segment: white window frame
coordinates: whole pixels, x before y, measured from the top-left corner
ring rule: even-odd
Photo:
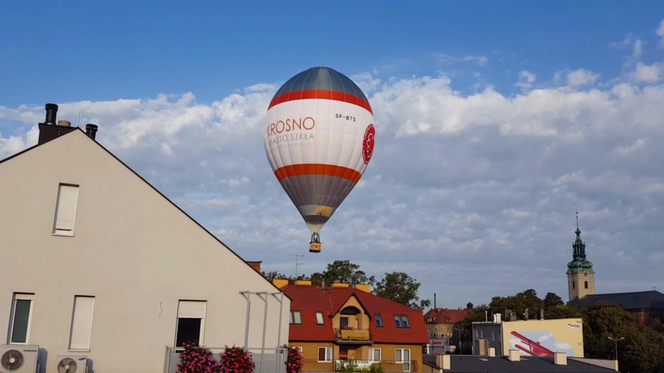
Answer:
[[[72,316],[70,329],[69,348],[68,346],[69,351],[90,351],[90,343],[91,339],[92,325],[94,316],[95,296],[76,295],[74,301],[74,306],[72,310]],[[91,298],[92,304],[89,315],[83,315],[89,318],[89,325],[86,325],[87,331],[87,340],[85,346],[81,347],[72,347],[72,341],[74,334],[74,329],[75,323],[77,319],[77,305],[79,300],[84,298],[90,300]]]
[[[395,314],[394,316],[395,326],[398,328],[403,328],[407,329],[411,327],[408,315],[399,314]]]
[[[325,325],[324,317],[323,312],[320,311],[316,311],[316,319],[317,325]]]
[[[59,236],[74,236],[75,223],[76,219],[77,211],[79,189],[79,185],[73,184],[64,183],[60,183],[58,187],[58,193],[57,195],[55,212],[53,229],[52,231],[52,235]],[[76,194],[74,198],[73,205],[73,215],[72,217],[71,228],[59,229],[59,217],[61,205],[61,196],[63,188],[74,188]]]
[[[180,318],[197,318],[201,319],[201,323],[199,335],[199,345],[204,346],[205,328],[205,324],[207,309],[207,301],[203,300],[178,300],[178,308],[176,318],[176,327],[174,339],[174,345],[177,345],[178,327]],[[182,315],[181,310],[183,303],[203,303],[203,312],[201,316],[191,317],[185,317],[189,315]]]
[[[317,354],[317,359],[318,363],[331,363],[332,361],[332,347],[318,347]],[[321,349],[325,349],[325,360],[320,360],[320,351]]]
[[[34,294],[28,293],[14,293],[12,299],[12,305],[10,317],[10,322],[8,334],[8,344],[17,345],[25,345],[29,344],[30,340],[31,322],[33,314],[34,302]],[[30,300],[30,305],[28,317],[28,321],[26,331],[26,342],[13,342],[12,340],[13,338],[14,324],[17,300]]]
[[[368,359],[372,362],[381,362],[382,358],[382,352],[381,348],[371,348],[370,351],[370,359]],[[374,360],[375,355],[374,352],[377,351],[378,351],[379,358],[378,360]]]
[[[395,350],[395,363],[404,365],[403,366],[403,371],[405,372],[409,372],[411,371],[412,359],[411,350],[408,348],[398,348],[396,349]],[[406,350],[408,354],[408,360],[404,359],[404,357]]]

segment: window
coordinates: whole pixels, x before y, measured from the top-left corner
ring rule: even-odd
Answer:
[[[58,192],[55,217],[53,232],[51,232],[55,235],[70,236],[74,236],[74,227],[77,205],[78,191],[79,187],[76,185],[60,184]]]
[[[403,371],[405,372],[409,372],[411,363],[410,356],[410,349],[396,349],[395,354],[395,362],[399,364],[403,364]]]
[[[340,316],[340,328],[343,328],[348,326],[349,325],[349,321],[348,317],[346,317],[342,316],[341,318]]]
[[[189,342],[197,344],[203,344],[203,335],[205,325],[206,303],[205,301],[179,301],[178,309],[176,339],[176,347],[181,347],[184,343]]]
[[[410,328],[409,320],[407,315],[394,315],[395,323],[396,327],[399,328]]]
[[[575,283],[576,282],[572,281],[572,289],[575,289]]]
[[[374,348],[370,349],[370,360],[373,362],[380,362],[381,360],[381,349],[379,348]]]
[[[324,320],[323,313],[321,312],[316,312],[316,320],[318,325],[324,325]]]
[[[585,281],[584,285],[586,290],[587,288],[588,290],[588,281]]]
[[[381,314],[374,314],[377,327],[383,327],[383,323]]]
[[[32,307],[34,298],[34,294],[14,293],[12,304],[12,311],[10,319],[10,333],[9,340],[10,344],[26,344],[29,338],[30,324],[32,312]]]
[[[318,362],[331,362],[332,360],[332,348],[330,347],[319,347],[318,350]]]
[[[301,313],[300,311],[291,311],[290,318],[290,324],[296,324],[300,325],[302,324]]]
[[[91,333],[93,313],[95,298],[90,296],[75,296],[70,335],[69,348],[71,350],[89,350],[90,344]]]

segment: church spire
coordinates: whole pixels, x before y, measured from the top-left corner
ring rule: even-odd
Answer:
[[[572,262],[568,263],[568,268],[573,271],[579,271],[588,270],[593,273],[593,264],[586,259],[585,244],[581,238],[581,232],[579,228],[578,217],[578,209],[576,212],[576,223],[577,225],[575,233],[577,238],[573,244],[573,258]]]

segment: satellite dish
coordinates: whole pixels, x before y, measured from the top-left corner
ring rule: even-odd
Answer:
[[[372,108],[362,90],[349,78],[333,69],[326,67],[313,67],[294,76],[281,86],[272,99],[267,111],[264,141],[267,159],[280,184],[301,215],[311,232],[310,252],[320,252],[321,246],[319,232],[358,182],[372,157],[376,133]]]

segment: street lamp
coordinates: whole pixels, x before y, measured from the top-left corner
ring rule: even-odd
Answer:
[[[624,337],[616,338],[609,337],[607,338],[613,341],[614,341],[615,345],[615,358],[616,362],[618,359],[618,355],[617,357],[618,350],[617,345],[618,341],[620,341],[624,340]]]
[[[465,328],[458,326],[456,328],[455,326],[455,331],[458,331],[458,336],[459,334],[458,340],[459,354],[463,353],[462,352],[461,341],[461,331]]]

